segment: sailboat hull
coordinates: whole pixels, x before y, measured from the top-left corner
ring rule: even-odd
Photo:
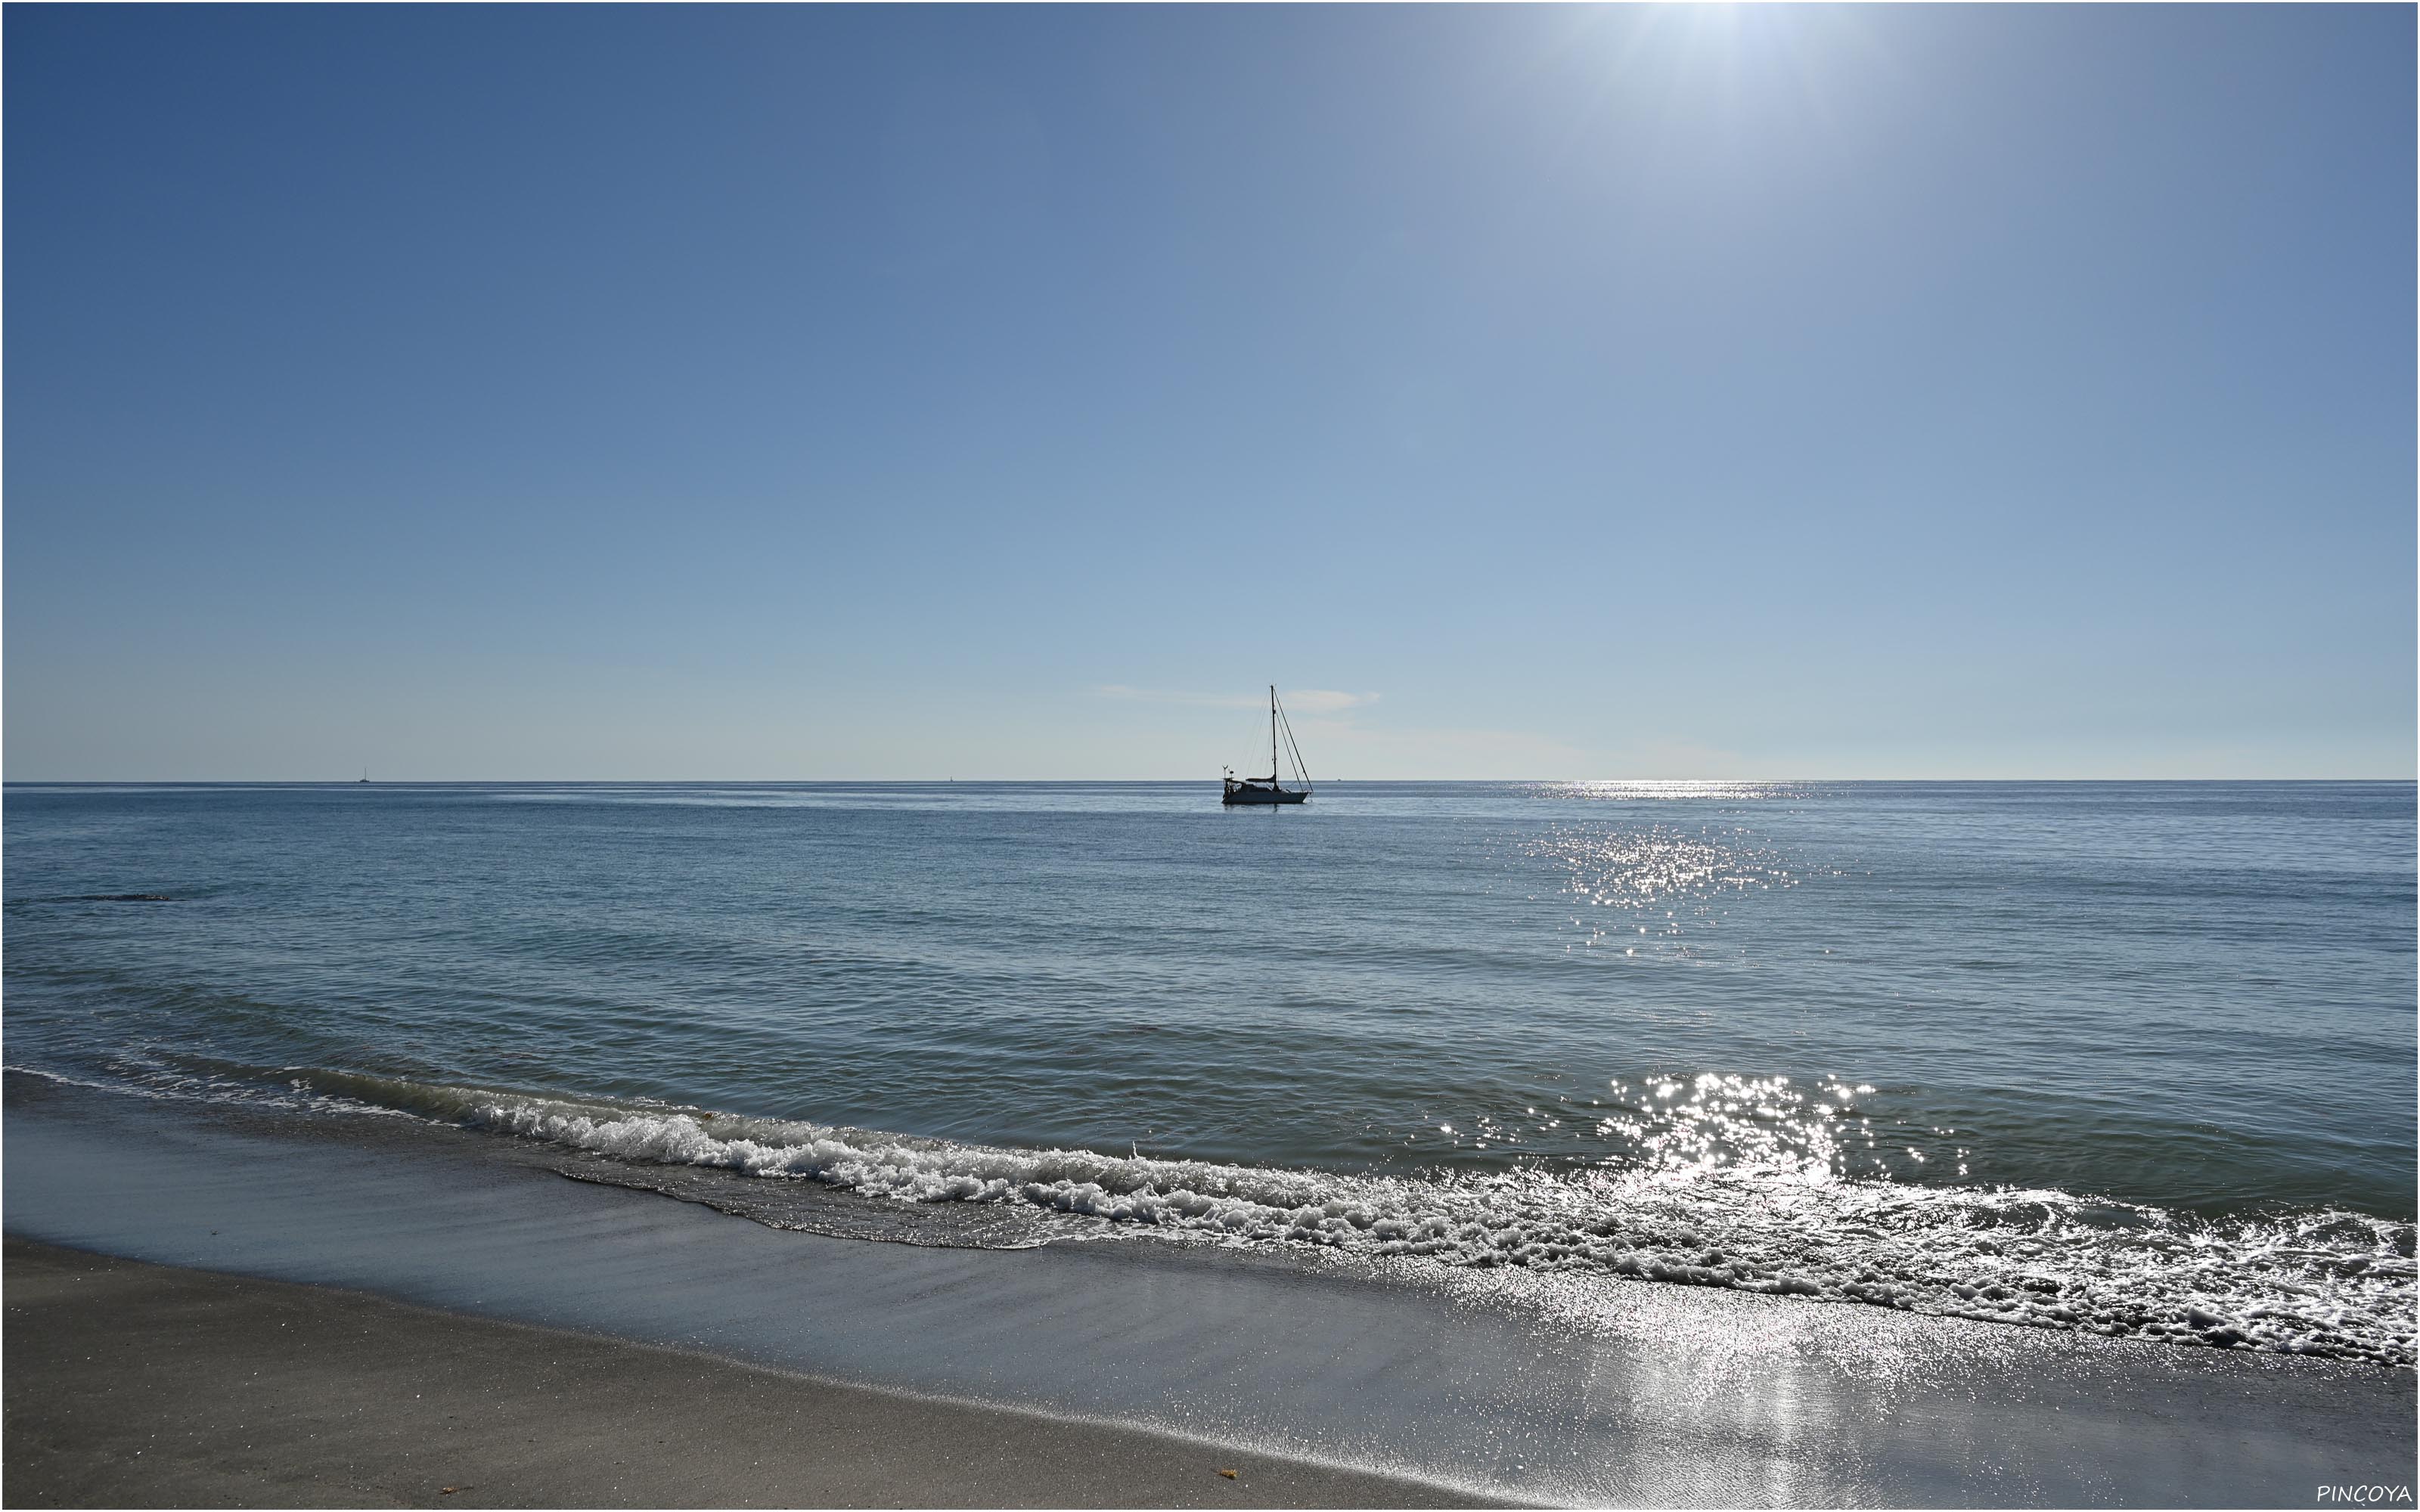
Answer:
[[[1226,806],[1265,806],[1301,804],[1309,795],[1308,791],[1289,791],[1277,786],[1231,782],[1226,783],[1221,803]]]

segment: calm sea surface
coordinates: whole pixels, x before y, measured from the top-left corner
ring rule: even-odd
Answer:
[[[1714,1285],[2199,1343],[2412,1361],[2414,1080],[2415,790],[2412,784],[1343,784],[1295,810],[1222,810],[1213,784],[10,787],[5,792],[6,1063],[20,1070],[165,1099],[256,1104],[302,1120],[404,1115],[461,1124],[780,1224],[971,1243],[1130,1235],[1341,1250],[1400,1265],[1490,1265]]]

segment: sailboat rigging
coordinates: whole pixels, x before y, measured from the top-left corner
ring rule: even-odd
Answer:
[[[1235,778],[1232,768],[1226,769],[1223,782],[1222,804],[1226,806],[1302,804],[1311,795],[1311,783],[1272,684],[1269,688],[1270,715],[1271,773],[1266,779]],[[1280,782],[1280,732],[1282,727],[1285,748],[1291,754],[1299,787],[1286,788]]]

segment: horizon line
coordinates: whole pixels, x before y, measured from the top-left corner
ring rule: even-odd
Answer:
[[[492,785],[737,785],[780,786],[847,785],[943,786],[956,784],[1014,785],[1216,785],[1218,778],[885,777],[750,778],[737,777],[493,778],[0,778],[0,786],[294,786],[314,787]],[[1902,784],[2072,784],[2420,783],[2420,775],[2404,776],[2246,777],[1669,777],[1322,778],[1308,784],[1314,790],[1322,784],[1529,785],[1761,785],[1878,783]]]

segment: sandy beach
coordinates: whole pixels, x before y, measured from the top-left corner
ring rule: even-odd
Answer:
[[[354,1119],[312,1140],[252,1119],[199,1118],[10,1073],[6,1157],[9,1236],[174,1267],[163,1273],[80,1257],[38,1270],[8,1258],[8,1467],[18,1502],[370,1503],[447,1495],[549,1504],[919,1504],[2290,1505],[2322,1484],[2412,1483],[2412,1376],[2406,1370],[2107,1339],[1677,1286],[1578,1287],[1553,1306],[1499,1293],[1479,1275],[1441,1290],[1275,1258],[1122,1242],[994,1251],[873,1242],[784,1230],[498,1157],[516,1147],[396,1119]],[[128,1477],[157,1453],[178,1467],[149,1490]]]
[[[452,1315],[355,1293],[106,1257],[11,1238],[6,1242],[6,1463],[10,1505],[1193,1506],[1417,1507],[1465,1504],[1470,1498],[1419,1483],[1241,1452],[1176,1437],[847,1386],[645,1345]]]

